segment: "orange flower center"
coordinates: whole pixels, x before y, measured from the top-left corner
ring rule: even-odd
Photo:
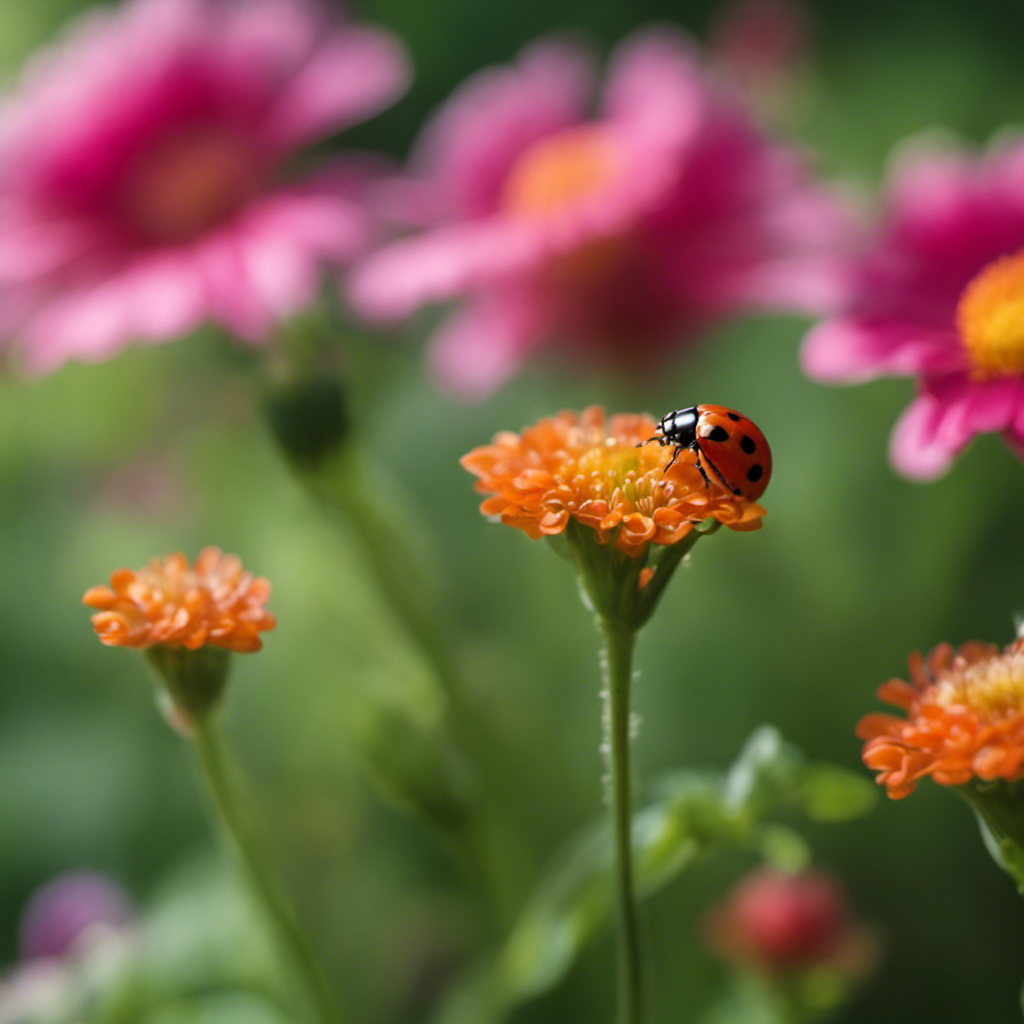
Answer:
[[[604,501],[617,508],[630,510],[649,516],[676,497],[685,499],[688,493],[687,487],[678,480],[665,476],[661,451],[656,445],[637,450],[633,441],[609,437],[604,439],[602,446],[590,449],[561,467],[561,475],[578,487],[585,499]]]
[[[971,362],[973,375],[978,379],[1024,374],[1024,251],[1001,258],[989,264],[969,283],[960,298],[956,312],[956,321],[962,343]]]
[[[158,242],[181,242],[195,237],[230,215],[254,192],[257,175],[253,154],[237,135],[218,127],[205,126],[187,129],[161,138],[136,159],[125,181],[123,196],[124,209],[132,225],[146,237]]]
[[[599,190],[621,167],[620,155],[608,134],[601,126],[588,125],[568,129],[539,141],[527,149],[510,171],[504,187],[503,206],[516,213],[533,214],[549,213]]]
[[[927,701],[944,707],[960,706],[969,708],[988,721],[994,722],[1024,713],[1024,649],[985,659],[974,664],[954,666],[941,676],[928,691]]]

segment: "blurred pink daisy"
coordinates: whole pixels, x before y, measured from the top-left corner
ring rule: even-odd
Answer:
[[[69,359],[102,360],[133,340],[162,341],[180,336],[210,318],[245,340],[261,342],[279,319],[306,306],[315,296],[321,264],[349,260],[366,240],[368,226],[357,199],[364,171],[356,161],[333,163],[314,175],[295,177],[284,166],[303,146],[387,107],[404,90],[408,74],[402,47],[384,32],[332,20],[313,0],[130,0],[121,10],[94,10],[57,48],[36,57],[0,111],[0,325],[33,371],[47,371]]]
[[[739,310],[791,308],[821,311],[834,296],[832,266],[825,256],[846,236],[847,220],[838,201],[814,183],[802,153],[764,139],[740,103],[708,82],[689,41],[667,30],[649,30],[625,41],[611,58],[598,114],[588,113],[594,78],[587,55],[567,44],[546,40],[527,48],[512,67],[485,69],[463,84],[424,130],[411,158],[410,177],[394,186],[390,199],[423,233],[389,244],[355,270],[349,294],[356,309],[373,320],[399,319],[427,303],[459,298],[465,300],[434,336],[430,361],[442,382],[465,397],[481,397],[503,382],[536,349],[548,345],[635,371],[649,370],[665,352]]]
[[[940,476],[976,434],[999,431],[1014,450],[1024,450],[1024,189],[1024,139],[1018,136],[979,156],[947,145],[921,143],[902,152],[890,173],[881,227],[873,247],[852,266],[851,298],[842,314],[820,324],[807,336],[802,361],[807,374],[822,381],[856,383],[882,376],[912,376],[918,379],[918,395],[898,421],[890,444],[894,468],[908,477],[926,480]]]

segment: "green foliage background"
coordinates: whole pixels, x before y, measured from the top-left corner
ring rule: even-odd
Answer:
[[[0,962],[13,959],[17,916],[29,891],[55,873],[85,864],[120,876],[144,905],[210,840],[179,742],[153,712],[151,689],[135,657],[97,646],[78,596],[117,566],[140,564],[156,553],[217,543],[272,580],[279,625],[260,657],[238,659],[227,724],[273,825],[271,838],[301,908],[350,996],[355,1021],[412,1024],[465,949],[474,927],[451,866],[421,827],[395,811],[364,778],[349,739],[369,693],[435,715],[430,681],[375,594],[354,545],[288,476],[262,423],[250,357],[207,335],[162,348],[137,347],[105,365],[67,367],[46,380],[0,379]],[[770,437],[775,459],[765,530],[752,536],[723,532],[699,545],[640,642],[638,770],[645,776],[690,763],[726,766],[755,725],[770,721],[813,757],[858,769],[857,718],[876,707],[874,688],[904,670],[909,651],[975,637],[1005,643],[1024,604],[1024,468],[993,438],[980,439],[941,482],[921,487],[896,478],[886,465],[887,433],[912,392],[905,380],[831,391],[804,380],[796,362],[804,321],[780,319],[734,323],[646,382],[611,381],[584,364],[563,372],[535,366],[482,406],[459,407],[430,389],[420,368],[426,317],[401,337],[345,338],[360,436],[407,490],[409,525],[431,537],[462,636],[473,705],[501,737],[485,776],[511,842],[508,899],[517,904],[562,841],[601,812],[596,640],[567,566],[539,544],[484,521],[458,457],[502,428],[517,428],[557,409],[593,403],[654,412],[710,400],[746,411]],[[1011,884],[987,859],[965,806],[929,784],[899,805],[884,800],[867,820],[810,832],[820,862],[843,875],[860,913],[878,926],[885,952],[879,975],[842,1021],[1019,1022],[1021,907]],[[1019,61],[1020,13],[1012,5],[822,0],[812,6],[815,39],[794,127],[819,153],[826,171],[873,191],[892,145],[938,124],[980,143],[1024,115],[1024,68]],[[361,15],[392,27],[410,46],[418,73],[410,95],[345,140],[402,155],[425,114],[465,75],[555,28],[580,29],[607,47],[633,27],[660,18],[703,31],[715,4],[564,0],[496,6],[469,0],[380,0],[353,5]],[[668,886],[646,908],[659,995],[657,1022],[689,1022],[711,1000],[723,977],[697,939],[697,919],[748,862],[736,854]],[[521,1011],[521,1022],[604,1021],[608,1013],[611,943],[590,951],[561,988]],[[34,6],[2,0],[0,58],[9,71],[73,9],[65,0]]]

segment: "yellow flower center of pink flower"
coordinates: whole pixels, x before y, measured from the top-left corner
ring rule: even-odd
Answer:
[[[130,169],[124,184],[123,201],[126,214],[135,228],[148,238],[163,242],[179,242],[194,238],[234,212],[254,192],[257,176],[254,155],[237,135],[218,127],[197,127],[163,137],[140,154]]]
[[[971,363],[973,375],[978,379],[1024,374],[1024,251],[1001,258],[989,264],[969,283],[960,298],[956,312],[956,321],[962,343]]]
[[[995,721],[1024,714],[1024,650],[991,657],[970,665],[953,666],[937,680],[928,691],[927,701],[943,707],[963,706],[975,712],[987,721]]]
[[[539,141],[527,149],[510,171],[504,187],[503,207],[516,213],[535,214],[550,213],[598,190],[621,168],[620,155],[608,134],[601,126],[588,125],[568,129]]]

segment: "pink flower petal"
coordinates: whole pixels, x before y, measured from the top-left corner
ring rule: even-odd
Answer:
[[[915,375],[921,373],[933,374],[963,370],[967,362],[954,329],[941,330],[914,323],[849,317],[827,320],[812,329],[805,340],[801,355],[801,364],[806,375],[824,382],[843,383],[859,383],[885,375]]]
[[[69,358],[96,361],[106,358],[130,342],[130,302],[122,279],[114,278],[92,287],[68,292],[59,299],[50,303],[29,321],[24,331],[26,340],[25,365],[30,372],[43,373],[51,371]]]
[[[207,239],[194,251],[194,257],[203,281],[211,317],[221,322],[243,340],[253,343],[265,341],[273,325],[274,318],[267,296],[262,295],[252,278],[240,239],[228,232]]]
[[[403,49],[391,35],[370,29],[349,27],[322,43],[293,80],[289,82],[270,110],[261,132],[262,139],[274,150],[287,150],[312,138],[317,138],[369,117],[393,103],[408,88],[411,72]]]
[[[956,456],[976,434],[1000,431],[1012,428],[1017,411],[1024,403],[1024,381],[1017,377],[1001,378],[983,382],[972,382],[967,376],[950,376],[933,383],[908,408],[896,423],[891,443],[891,457],[895,468],[907,477],[923,480],[935,479],[945,473]]]
[[[466,401],[482,401],[508,378],[537,343],[540,331],[536,312],[514,296],[491,296],[487,301],[467,305],[443,323],[433,337],[429,355],[429,366],[443,387]]]
[[[0,216],[0,285],[10,286],[27,282],[65,268],[73,261],[82,257],[105,239],[95,228],[82,220],[22,218],[12,211],[9,217]]]
[[[149,260],[141,261],[130,269],[124,283],[125,293],[131,297],[130,322],[137,337],[147,340],[171,340],[185,335],[198,327],[206,315],[207,309],[203,286],[195,267],[184,253],[157,253]]]
[[[394,243],[369,258],[355,269],[348,285],[348,297],[355,310],[370,320],[400,319],[426,303],[450,298],[471,285],[529,267],[542,248],[542,241],[529,224],[515,224],[496,219],[441,228],[417,238]]]
[[[969,440],[969,436],[962,437],[960,444],[955,444],[943,443],[941,428],[945,411],[943,404],[933,395],[926,394],[918,397],[898,419],[890,441],[890,458],[894,468],[905,477],[922,481],[937,479],[947,472],[954,457]]]
[[[823,315],[836,310],[848,292],[846,266],[842,260],[819,254],[813,256],[783,257],[759,262],[749,269],[741,272],[732,279],[725,275],[716,285],[715,290],[719,302],[728,307],[740,304],[753,308],[761,307],[766,310],[786,310],[813,315]]]
[[[602,105],[603,112],[612,119],[642,125],[653,134],[682,143],[693,134],[708,106],[708,84],[702,81],[697,51],[691,40],[681,33],[664,28],[643,31],[631,36],[616,49],[610,61]]]

